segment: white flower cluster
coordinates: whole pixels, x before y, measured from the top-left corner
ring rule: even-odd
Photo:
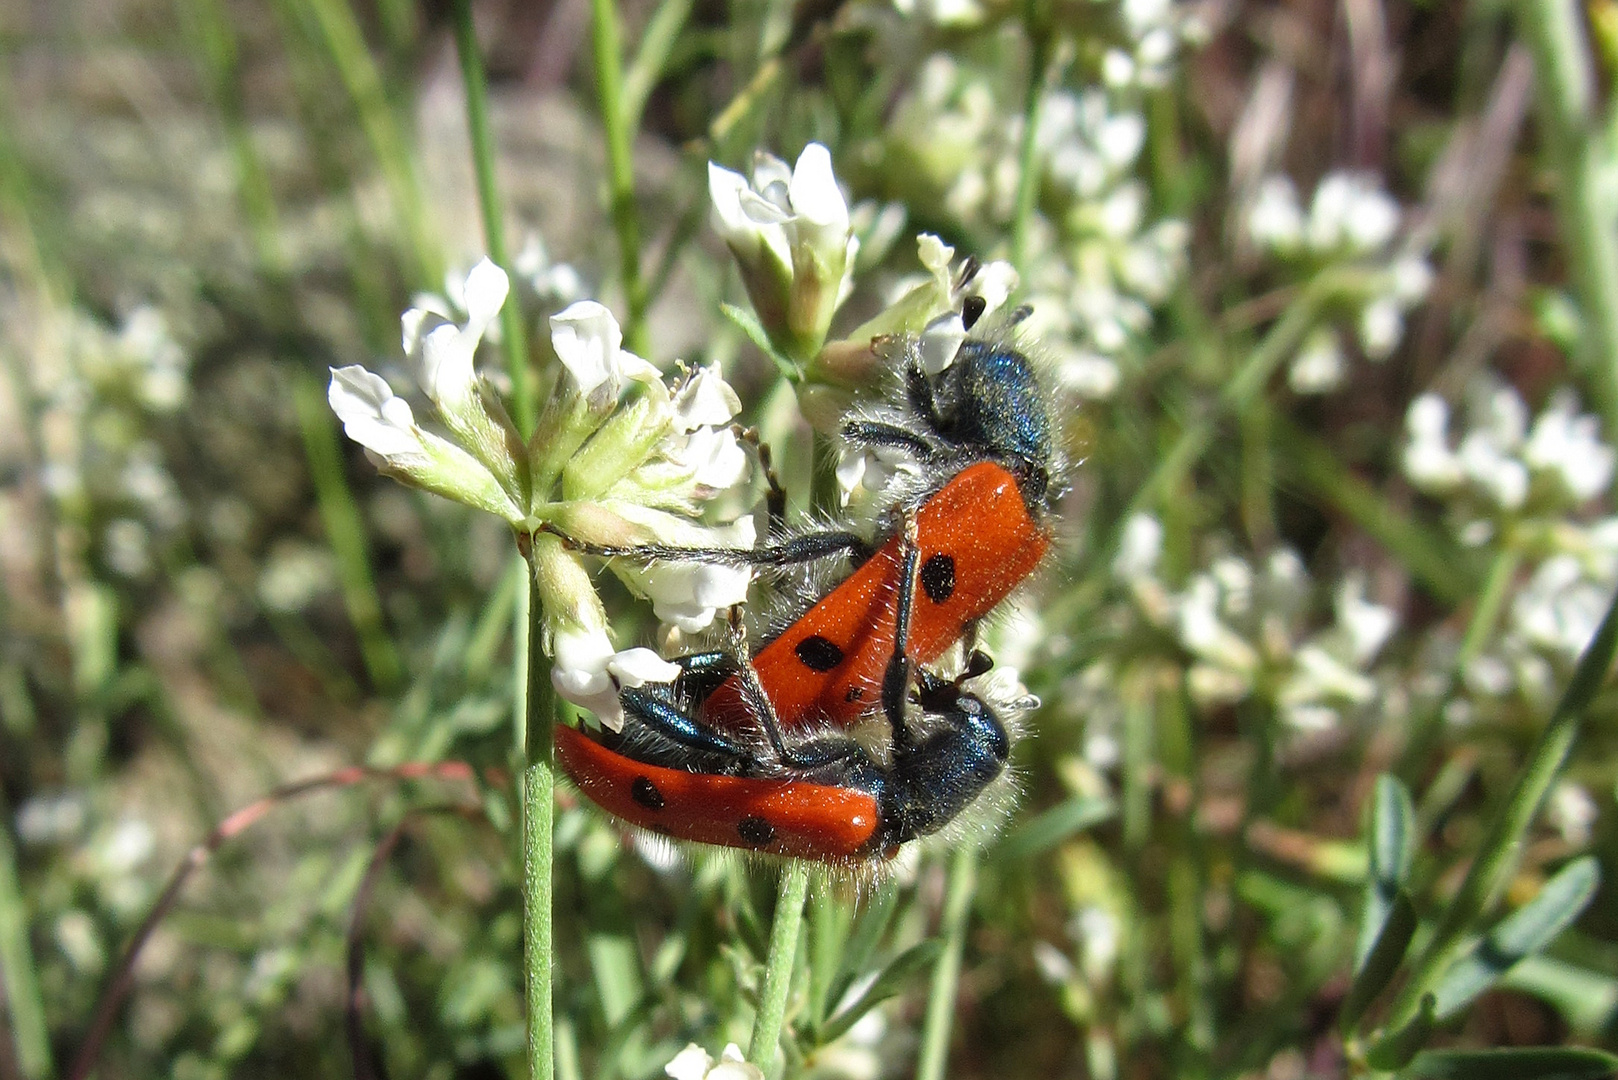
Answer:
[[[1373,362],[1388,358],[1403,338],[1405,314],[1426,296],[1434,276],[1423,254],[1394,246],[1403,216],[1397,203],[1368,175],[1335,171],[1319,182],[1306,214],[1291,179],[1277,175],[1262,180],[1245,218],[1248,238],[1263,252],[1290,262],[1301,261],[1317,267],[1354,262],[1378,269],[1370,286],[1353,298],[1355,331],[1360,351]],[[1336,325],[1319,325],[1307,336],[1288,367],[1288,384],[1299,394],[1323,394],[1340,387],[1347,370],[1343,337]]]
[[[1054,357],[1059,380],[1085,397],[1105,397],[1114,391],[1121,376],[1116,361],[1151,324],[1152,309],[1166,299],[1185,272],[1189,228],[1176,219],[1149,220],[1147,188],[1135,177],[1146,138],[1146,119],[1121,89],[1053,90],[1043,99],[1034,140],[1049,218],[1036,215],[1030,230],[1027,286],[1034,314],[1028,329]],[[998,73],[977,71],[941,53],[924,64],[912,95],[901,105],[893,131],[905,159],[920,162],[923,175],[936,178],[944,190],[943,206],[963,222],[1000,230],[1012,217],[1019,180],[1020,120],[1007,121],[999,97],[1007,92]],[[1140,4],[1143,27],[1162,5]]]
[[[1406,418],[1407,440],[1402,457],[1403,472],[1417,489],[1444,502],[1449,524],[1464,545],[1511,544],[1531,560],[1531,571],[1512,597],[1499,635],[1463,672],[1468,689],[1485,698],[1500,698],[1519,690],[1536,699],[1549,700],[1560,677],[1552,664],[1571,665],[1590,642],[1618,584],[1618,515],[1582,521],[1575,517],[1612,484],[1618,453],[1601,439],[1597,417],[1580,413],[1576,395],[1566,387],[1553,392],[1544,410],[1530,422],[1529,409],[1515,389],[1490,376],[1477,378],[1467,390],[1464,430],[1452,440],[1450,407],[1438,394],[1423,394],[1410,405]]]
[[[1177,4],[1170,0],[1120,0],[1118,11],[1128,43],[1110,46],[1102,56],[1101,71],[1104,82],[1115,90],[1133,87],[1153,89],[1164,87],[1170,82],[1182,43],[1201,41],[1206,35],[1206,29],[1189,4]]]
[[[1582,504],[1605,490],[1611,482],[1618,457],[1600,438],[1597,417],[1579,413],[1576,395],[1565,387],[1553,394],[1548,405],[1529,428],[1527,406],[1515,390],[1492,379],[1478,379],[1469,387],[1466,432],[1452,448],[1449,430],[1450,408],[1437,394],[1425,393],[1410,404],[1406,419],[1408,439],[1401,459],[1405,474],[1418,489],[1435,496],[1449,498],[1469,493],[1475,496],[1470,507],[1481,520],[1530,510],[1555,513]],[[1493,531],[1480,523],[1463,528],[1462,537],[1475,543],[1487,540]]]
[[[333,370],[328,398],[346,431],[383,471],[404,482],[501,516],[528,542],[553,657],[552,683],[561,696],[595,712],[610,727],[621,723],[618,689],[673,678],[678,670],[647,649],[616,650],[608,634],[606,614],[581,560],[540,527],[549,523],[575,539],[612,547],[657,542],[674,546],[750,547],[754,539],[751,517],[714,527],[698,520],[704,506],[747,480],[750,462],[730,424],[741,403],[714,366],[689,375],[671,389],[651,364],[622,348],[622,331],[608,309],[593,301],[578,301],[551,319],[551,345],[565,370],[530,442],[525,444],[474,364],[476,351],[506,300],[510,282],[501,270],[486,260],[473,267],[458,291],[467,316],[462,324],[417,307],[403,315],[403,344],[411,372],[448,437],[421,428],[410,405],[382,377],[357,365]],[[743,601],[752,575],[744,568],[692,563],[642,565],[613,563],[612,568],[631,589],[651,600],[658,617],[691,632],[708,626],[719,609]]]
[[[1305,637],[1312,584],[1302,563],[1293,552],[1283,549],[1271,554],[1260,571],[1240,557],[1226,556],[1214,560],[1209,569],[1194,576],[1176,601],[1178,639],[1196,658],[1189,672],[1189,688],[1195,701],[1205,706],[1238,702],[1257,691],[1269,698],[1285,724],[1302,733],[1330,730],[1377,698],[1378,684],[1367,672],[1398,624],[1393,611],[1365,600],[1363,579],[1351,573],[1336,590],[1334,624]]]

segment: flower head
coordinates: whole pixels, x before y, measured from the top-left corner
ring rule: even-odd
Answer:
[[[718,1063],[699,1046],[692,1042],[665,1066],[665,1074],[673,1080],[763,1080],[764,1073],[758,1066],[747,1063],[738,1046],[733,1043],[726,1046]]]
[[[709,166],[709,188],[714,225],[735,256],[750,299],[762,325],[779,350],[801,361],[814,357],[824,340],[833,315],[850,290],[858,241],[851,227],[847,203],[836,181],[829,152],[819,143],[810,143],[791,169],[781,159],[762,153],[756,155],[752,180],[711,162]]]

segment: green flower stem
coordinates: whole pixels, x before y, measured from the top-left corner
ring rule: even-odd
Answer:
[[[964,945],[966,924],[976,880],[978,850],[974,844],[962,843],[957,847],[951,863],[940,932],[945,944],[933,972],[921,1038],[921,1047],[915,1076],[919,1080],[943,1080],[951,1038]]]
[[[313,26],[332,59],[355,108],[363,132],[379,164],[392,201],[403,221],[418,284],[437,289],[443,277],[442,254],[437,236],[427,214],[408,138],[402,133],[385,92],[383,78],[371,54],[353,10],[345,0],[286,0]]]
[[[1011,231],[1011,262],[1021,275],[1028,273],[1025,261],[1029,229],[1038,196],[1039,178],[1036,156],[1036,131],[1050,60],[1052,35],[1036,18],[1036,2],[1029,0],[1025,16],[1025,29],[1030,45],[1028,79],[1023,115],[1023,125],[1019,150],[1019,171]]]
[[[486,248],[491,259],[509,274],[513,274],[504,240],[504,215],[497,182],[496,153],[489,120],[486,78],[476,38],[470,0],[455,0],[453,18],[456,43],[462,70],[468,123]],[[532,434],[536,415],[534,386],[530,371],[526,329],[521,309],[514,293],[500,311],[503,349],[512,386],[512,417],[524,439]]]
[[[621,282],[628,311],[623,327],[625,347],[644,356],[648,347],[645,322],[646,292],[640,271],[640,225],[635,200],[632,147],[634,130],[625,100],[620,27],[615,0],[591,0],[592,20],[592,41],[599,109],[606,136],[610,209],[619,245]]]
[[[797,951],[810,871],[807,862],[792,859],[782,868],[763,985],[746,1059],[770,1076],[776,1056],[792,981],[792,971]]]
[[[28,910],[21,892],[10,830],[10,815],[0,802],[0,996],[12,1026],[12,1042],[23,1080],[41,1080],[52,1073],[49,1032],[29,940]]]
[[[1422,1002],[1476,928],[1475,924],[1489,910],[1514,868],[1527,831],[1578,736],[1585,708],[1606,679],[1618,641],[1618,596],[1614,598],[1589,646],[1585,651],[1562,698],[1530,754],[1507,799],[1492,822],[1457,893],[1445,911],[1430,941],[1411,966],[1411,975],[1389,1009],[1388,1031],[1398,1031],[1419,1016]]]
[[[1615,208],[1603,193],[1604,159],[1609,147],[1599,128],[1595,78],[1584,30],[1584,16],[1576,0],[1528,0],[1515,6],[1521,34],[1534,55],[1540,125],[1548,174],[1555,181],[1557,214],[1569,263],[1570,281],[1577,295],[1586,330],[1581,357],[1593,397],[1598,401],[1609,436],[1618,429],[1618,303],[1618,236],[1614,236]]]
[[[365,526],[342,467],[341,449],[322,385],[310,375],[299,379],[295,400],[307,461],[327,542],[336,559],[345,606],[359,639],[362,660],[374,686],[385,692],[398,685],[404,669],[386,626],[380,599],[372,573]]]
[[[517,742],[524,762],[520,792],[524,860],[523,875],[528,1060],[530,1080],[552,1080],[554,1064],[554,1043],[552,993],[554,748],[553,735],[556,707],[550,680],[550,664],[542,649],[541,619],[543,614],[535,566],[529,561],[526,603],[518,602],[514,646],[516,715],[521,728]],[[522,548],[531,561],[531,547],[525,544]]]
[[[1522,561],[1522,553],[1518,545],[1512,543],[1508,533],[1507,541],[1497,553],[1490,567],[1483,588],[1463,637],[1456,663],[1455,678],[1459,679],[1464,676],[1465,668],[1480,655],[1496,627],[1511,584]]]

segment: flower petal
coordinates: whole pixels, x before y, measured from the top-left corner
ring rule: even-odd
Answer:
[[[408,403],[395,395],[384,379],[358,364],[330,370],[331,378],[328,390],[328,403],[342,423],[349,438],[385,458],[422,452],[422,446]]]

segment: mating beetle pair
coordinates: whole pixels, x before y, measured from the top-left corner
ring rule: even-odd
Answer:
[[[904,388],[901,405],[845,422],[842,435],[854,445],[900,451],[915,460],[925,480],[893,506],[876,551],[852,531],[817,532],[746,551],[569,544],[589,554],[642,559],[696,559],[778,567],[849,554],[860,560],[851,573],[748,660],[738,647],[681,657],[676,681],[620,691],[625,728],[594,736],[566,726],[556,729],[557,761],[585,795],[619,818],[669,837],[836,863],[891,856],[906,841],[935,832],[957,817],[1004,771],[1011,742],[1001,713],[1022,703],[988,701],[963,685],[993,666],[986,654],[970,649],[959,677],[947,680],[925,667],[974,633],[977,623],[1033,572],[1049,548],[1055,460],[1051,407],[1026,356],[1010,346],[969,339],[940,374],[928,374],[913,340],[899,343]],[[889,729],[886,755],[873,755],[849,732],[878,711]]]

